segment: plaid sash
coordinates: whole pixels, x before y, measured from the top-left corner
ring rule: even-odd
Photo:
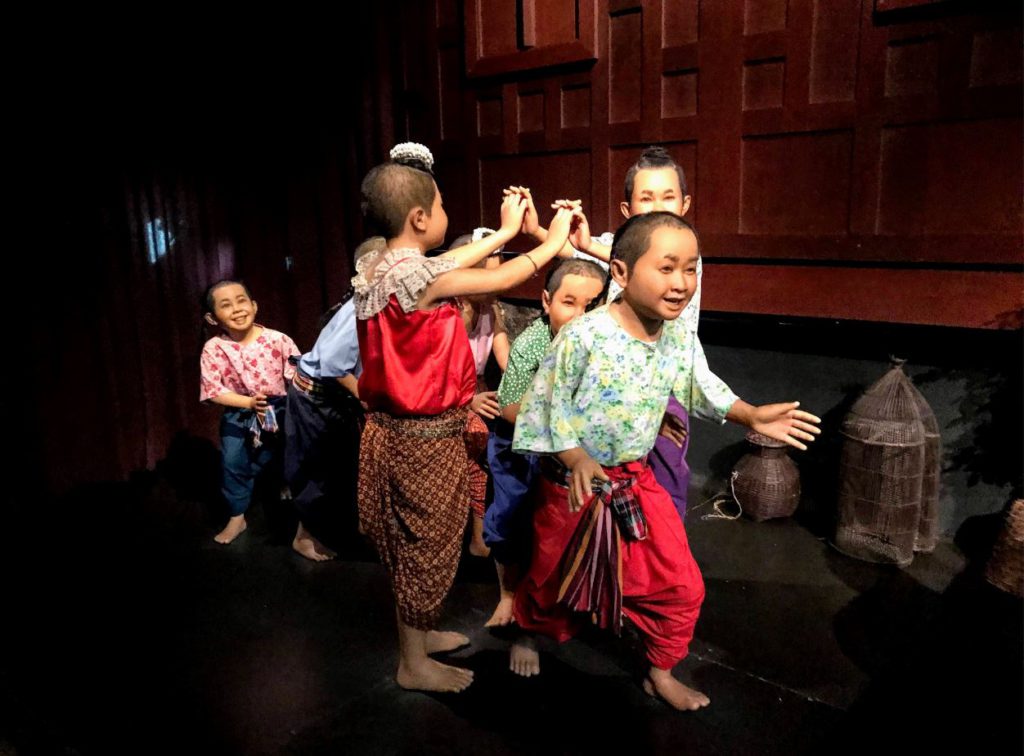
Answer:
[[[252,436],[253,447],[258,448],[262,445],[261,434],[262,430],[271,433],[276,433],[279,429],[275,411],[272,405],[268,404],[267,408],[261,419],[260,414],[255,412],[249,429]]]
[[[634,489],[636,477],[616,473],[616,468],[608,468],[611,481],[592,481],[593,496],[587,503],[562,558],[561,571],[562,579],[558,596],[558,602],[573,611],[589,613],[597,626],[620,634],[622,623],[622,568],[621,539],[637,541],[647,539],[648,527]],[[566,470],[560,482],[571,485],[571,473]]]

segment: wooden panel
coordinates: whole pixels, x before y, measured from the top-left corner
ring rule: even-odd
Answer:
[[[972,43],[970,71],[970,87],[1013,86],[1020,87],[1022,80],[1021,54],[1022,42],[1021,28],[980,31],[973,36]]]
[[[479,10],[475,16],[467,16],[475,21],[479,36],[479,57],[494,57],[516,52],[518,48],[517,41],[517,13],[516,0],[477,0]]]
[[[928,95],[937,93],[939,77],[939,40],[935,37],[902,40],[890,43],[886,59],[885,92],[886,97],[902,97],[912,95]]]
[[[452,73],[452,53],[439,57],[440,97],[409,98],[412,103],[433,102],[437,130],[444,130],[445,162],[466,162],[458,187],[460,224],[481,212],[492,225],[497,220],[495,190],[509,183],[535,184],[544,203],[557,196],[582,195],[595,232],[620,226],[624,173],[647,144],[666,144],[688,173],[693,209],[709,263],[737,275],[722,282],[720,307],[729,310],[993,327],[1010,322],[985,303],[982,315],[944,304],[927,292],[953,285],[966,273],[999,289],[993,299],[1007,307],[1009,281],[1019,282],[1024,257],[1021,126],[1020,10],[999,4],[945,4],[916,0],[519,0],[463,0],[464,38],[453,38],[450,0],[438,0],[437,23],[446,29],[424,43],[450,51],[464,46],[468,76]],[[886,292],[891,280],[907,295],[897,306],[877,305],[863,281]],[[421,85],[408,66],[405,73],[411,91]],[[760,279],[772,284],[770,297],[757,293]],[[465,122],[461,138],[450,137],[459,117]],[[860,281],[859,296],[844,294],[851,281]],[[463,93],[461,100],[445,93],[445,86]],[[423,120],[418,115],[407,120],[410,130]]]
[[[782,59],[767,59],[769,60],[753,61],[745,64],[743,79],[743,110],[752,110],[781,107],[783,103],[786,62]]]
[[[857,46],[850,42],[857,38],[860,18],[860,0],[814,0],[810,66],[809,101],[813,103],[848,101],[854,99],[857,67]]]
[[[877,231],[884,234],[917,234],[1019,232],[1021,228],[1022,164],[1021,122],[1018,118],[987,121],[946,123],[888,128],[882,133],[880,203]],[[985,247],[982,243],[976,252],[976,260],[985,259]]]
[[[583,128],[590,126],[591,108],[590,89],[589,85],[565,86],[561,91],[561,116],[560,123],[562,129]]]
[[[661,102],[661,114],[663,118],[676,118],[696,115],[698,111],[698,73],[696,69],[667,72],[662,76]]]
[[[745,139],[742,146],[742,178],[740,228],[741,233],[810,235],[845,234],[849,226],[850,163],[853,136],[849,131]]]
[[[787,0],[746,0],[744,10],[744,34],[752,35],[785,29],[787,18]]]
[[[464,0],[466,73],[471,77],[480,77],[545,68],[595,59],[596,25],[595,3],[572,0]]]
[[[837,268],[749,265],[722,265],[707,261],[704,266],[702,286],[702,309],[706,311],[740,312],[982,328],[1021,327],[1022,294],[1019,274],[993,272],[914,270],[879,268]]]
[[[545,97],[544,92],[519,93],[518,104],[518,130],[519,134],[535,132],[540,132],[544,130],[544,119]]]
[[[699,0],[667,0],[662,3],[662,47],[668,48],[680,46],[696,42],[699,37]]]
[[[478,120],[477,131],[478,136],[500,136],[502,131],[503,116],[501,96],[481,98],[477,103]]]
[[[524,17],[529,15],[533,22],[532,29],[528,28],[527,23],[524,19],[524,39],[527,47],[540,47],[572,42],[577,39],[576,28],[576,0],[522,0]]]
[[[637,11],[614,16],[609,21],[609,56],[610,60],[609,95],[609,124],[639,121],[641,116],[642,70],[642,14]]]

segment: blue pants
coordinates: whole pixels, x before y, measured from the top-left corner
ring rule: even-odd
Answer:
[[[493,485],[493,501],[485,512],[483,537],[485,542],[492,550],[492,555],[501,564],[513,564],[523,562],[528,558],[532,535],[532,487],[539,473],[539,462],[537,455],[523,455],[512,451],[514,426],[498,417],[488,441],[488,459]]]
[[[249,430],[255,413],[251,410],[228,408],[223,414],[220,425],[220,433],[222,460],[222,494],[227,504],[230,516],[237,516],[247,511],[251,501],[256,480],[263,471],[268,469],[280,454],[283,439],[281,432],[275,433],[261,432],[262,446],[254,449]],[[284,413],[284,397],[272,397],[270,401],[276,413],[279,427],[283,427]]]
[[[306,394],[294,385],[288,385],[286,422],[282,425],[287,441],[284,456],[284,476],[293,496],[293,503],[302,523],[320,540],[340,529],[343,512],[355,513],[360,434],[362,425],[363,410],[357,399],[339,386],[323,396]]]

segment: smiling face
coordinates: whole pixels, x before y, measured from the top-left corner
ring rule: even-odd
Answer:
[[[627,270],[622,260],[613,260],[613,273],[623,288],[623,297],[640,318],[650,321],[674,320],[680,315],[695,293],[697,284],[698,241],[693,232],[687,228],[663,226],[652,231],[647,249],[634,263],[632,270]]]
[[[566,274],[554,294],[550,295],[545,290],[542,295],[542,306],[549,319],[549,324],[552,335],[556,335],[564,325],[585,312],[587,308],[601,293],[604,287],[604,281],[591,275]]]
[[[211,292],[210,296],[212,307],[206,318],[211,325],[217,325],[235,339],[241,339],[249,333],[255,325],[255,320],[258,308],[256,302],[251,298],[243,285],[236,283],[230,283],[218,287]]]
[[[649,168],[638,170],[634,178],[632,195],[630,201],[621,203],[620,208],[623,215],[627,218],[635,215],[658,211],[667,211],[682,216],[689,210],[690,197],[682,192],[677,171],[671,167]]]

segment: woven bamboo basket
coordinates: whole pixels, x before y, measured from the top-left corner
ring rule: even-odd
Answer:
[[[739,460],[734,468],[733,483],[733,493],[743,512],[757,521],[790,516],[795,512],[800,500],[801,491],[799,473],[796,465],[788,455],[786,444],[750,430],[745,439],[752,445],[751,451]]]
[[[925,459],[925,434],[913,389],[899,362],[894,361],[894,366],[856,401],[842,424],[841,433],[844,438],[840,464],[839,516],[835,544],[839,550],[853,557],[873,562],[906,565],[912,561],[919,530]]]
[[[993,552],[986,569],[985,576],[988,582],[1005,591],[1024,598],[1024,499],[1018,499],[1013,502],[1007,515],[1005,524],[993,548]]]
[[[921,499],[921,511],[916,542],[914,548],[916,552],[931,553],[936,548],[939,532],[939,502],[942,461],[942,446],[938,423],[934,413],[922,394],[908,379],[908,383],[915,399],[924,432],[924,445],[925,449]]]

